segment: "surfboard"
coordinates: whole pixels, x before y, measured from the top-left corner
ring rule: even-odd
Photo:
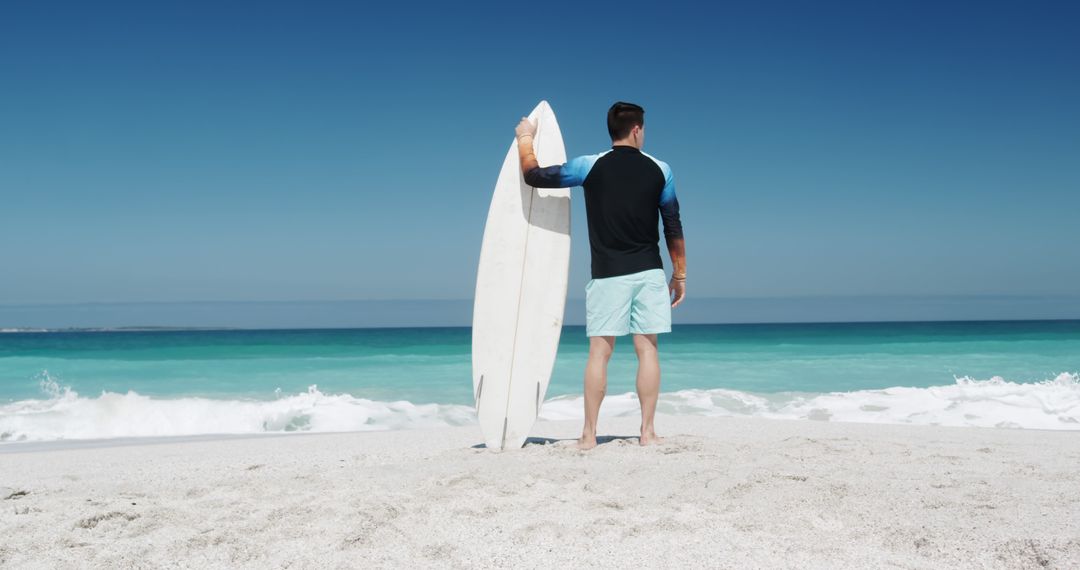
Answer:
[[[472,330],[473,389],[477,414],[487,448],[497,450],[522,448],[538,415],[548,386],[561,332],[566,298],[570,251],[570,189],[538,189],[527,185],[522,178],[516,140],[510,145],[497,180],[486,220],[477,275]],[[534,150],[540,167],[566,163],[565,148],[555,115],[546,101],[541,101],[529,116],[538,126],[534,141]]]

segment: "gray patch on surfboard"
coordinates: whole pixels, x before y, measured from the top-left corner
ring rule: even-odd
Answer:
[[[508,423],[508,417],[504,417],[504,424],[502,432],[502,436],[500,442],[500,450],[505,449],[506,435]]]
[[[482,394],[482,391],[484,379],[484,375],[482,373],[474,399],[477,405]]]
[[[540,408],[540,394],[541,386],[540,382],[537,382],[536,389],[536,414],[538,417]]]

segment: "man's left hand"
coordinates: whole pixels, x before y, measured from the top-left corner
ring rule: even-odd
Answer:
[[[669,284],[669,294],[673,296],[671,307],[674,308],[678,306],[685,298],[685,279],[679,280],[672,278]]]

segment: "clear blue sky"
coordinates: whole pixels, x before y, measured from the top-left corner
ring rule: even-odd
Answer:
[[[517,118],[547,98],[560,119],[569,155],[592,153],[608,147],[603,114],[617,98],[641,103],[647,110],[647,150],[673,166],[686,230],[691,295],[698,297],[893,295],[1074,295],[1080,291],[1080,33],[1080,5],[1069,2],[750,2],[709,7],[699,3],[505,3],[373,4],[357,2],[6,2],[0,13],[0,303],[471,298],[488,200]],[[581,297],[589,263],[580,189],[576,191],[570,297]]]

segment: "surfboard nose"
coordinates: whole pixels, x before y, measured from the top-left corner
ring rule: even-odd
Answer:
[[[530,118],[534,117],[539,118],[540,115],[545,114],[553,114],[550,107],[549,103],[545,100],[541,100],[534,108],[530,114]]]

